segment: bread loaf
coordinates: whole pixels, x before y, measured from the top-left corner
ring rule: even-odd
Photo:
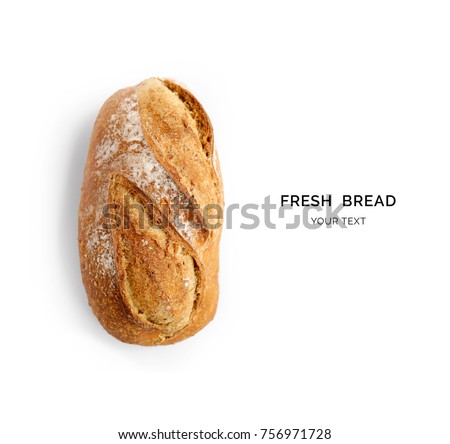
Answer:
[[[121,341],[143,345],[171,344],[191,336],[201,329],[214,317],[218,296],[218,268],[223,200],[223,190],[218,158],[214,148],[213,130],[209,119],[203,108],[190,92],[171,80],[151,78],[137,85],[116,92],[103,106],[94,125],[84,174],[79,211],[79,248],[82,276],[91,308],[105,329]]]

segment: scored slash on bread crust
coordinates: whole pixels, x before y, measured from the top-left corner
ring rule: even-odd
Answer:
[[[202,210],[209,204],[223,205],[222,181],[219,164],[215,153],[212,127],[206,112],[190,92],[173,81],[151,78],[137,86],[120,90],[105,102],[94,125],[85,171],[79,211],[79,246],[82,275],[91,308],[106,330],[115,337],[125,342],[147,345],[174,343],[193,335],[202,328],[215,316],[218,294],[218,252],[221,229],[207,229]],[[143,227],[134,211],[127,215],[128,228],[122,224],[111,229],[105,226],[104,209],[108,204],[120,208],[126,195],[130,198],[132,206],[140,205],[144,210],[146,222]],[[198,207],[193,218],[184,220],[186,226],[182,229],[175,223],[173,210],[177,202],[189,202]],[[153,217],[162,214],[164,204],[170,207],[167,224],[155,229]],[[151,204],[157,213],[151,214],[146,210]]]
[[[191,197],[193,203],[203,209],[208,204],[220,202],[220,196],[219,179],[212,163],[213,147],[213,135],[211,123],[203,108],[189,92],[175,83],[167,80],[162,81],[154,78],[142,82],[138,92],[138,100],[142,127],[151,148],[158,161],[163,164],[168,173],[178,185],[184,194]]]

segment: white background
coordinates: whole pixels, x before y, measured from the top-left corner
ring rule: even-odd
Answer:
[[[332,428],[332,443],[450,443],[450,397],[449,240],[450,4],[444,1],[279,1],[267,2],[129,1],[64,1],[4,2],[0,13],[2,96],[2,255],[1,441],[11,443],[118,443],[118,431],[221,429],[257,432],[259,428]],[[195,337],[173,346],[150,348],[122,344],[106,333],[89,310],[80,277],[77,248],[77,209],[83,168],[92,124],[103,101],[116,90],[152,76],[172,77],[186,83],[204,105],[213,122],[223,171],[227,203],[261,203],[267,194],[278,204],[279,194],[395,194],[397,206],[349,212],[367,216],[367,226],[348,229],[287,229],[225,230],[222,238],[220,306],[215,320]]]

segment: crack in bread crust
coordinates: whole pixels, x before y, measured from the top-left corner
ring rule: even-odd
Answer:
[[[186,326],[189,322],[199,290],[200,278],[200,268],[194,253],[184,239],[179,236],[173,225],[167,226],[168,222],[166,219],[163,227],[158,226],[154,220],[164,220],[157,206],[149,202],[138,188],[121,176],[111,177],[110,196],[116,209],[120,209],[124,217],[121,226],[113,231],[116,266],[121,270],[120,289],[124,303],[139,323],[159,330],[169,337]],[[125,213],[124,208],[129,208]]]
[[[212,127],[209,118],[201,105],[190,92],[176,83],[168,79],[164,79],[163,82],[166,87],[171,91],[176,94],[183,103],[192,117],[192,118],[196,124],[198,136],[202,145],[202,148],[207,158],[212,158],[214,150],[214,145]]]
[[[165,166],[168,173],[184,194],[189,197],[199,209],[199,216],[204,226],[203,210],[207,216],[215,212],[209,208],[211,204],[223,205],[220,181],[213,162],[213,133],[209,119],[201,106],[189,92],[173,82],[152,78],[141,83],[138,89],[138,97],[139,111],[143,132],[147,142],[158,161]],[[209,230],[205,230],[208,236],[212,233]]]

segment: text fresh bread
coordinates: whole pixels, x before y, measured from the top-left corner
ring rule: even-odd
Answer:
[[[135,86],[118,91],[103,104],[94,126],[84,174],[79,213],[79,249],[82,275],[91,308],[105,329],[121,341],[144,345],[171,344],[191,336],[201,329],[214,317],[218,296],[219,243],[221,232],[223,192],[219,163],[215,150],[212,126],[204,109],[190,92],[171,80],[151,78]]]

